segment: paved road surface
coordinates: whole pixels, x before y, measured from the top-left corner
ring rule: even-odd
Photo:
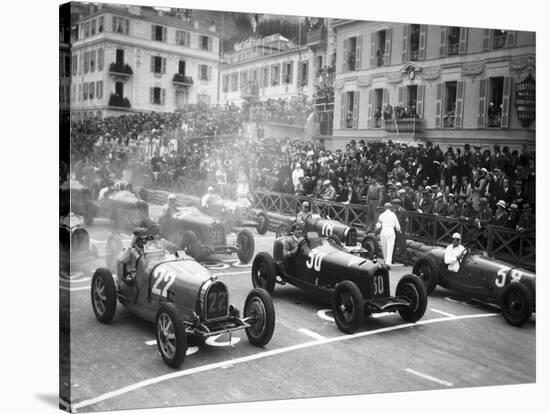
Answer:
[[[113,324],[102,325],[95,319],[90,302],[91,269],[104,264],[104,250],[110,231],[108,220],[97,220],[89,230],[100,256],[80,271],[61,278],[60,288],[71,294],[71,343],[72,383],[63,385],[71,388],[73,408],[79,411],[98,411],[198,404],[236,402],[336,395],[426,390],[529,383],[535,382],[535,317],[521,329],[507,324],[496,308],[467,302],[439,287],[430,298],[426,314],[417,325],[406,324],[397,314],[385,314],[365,320],[360,330],[355,335],[344,335],[337,328],[331,317],[330,305],[292,286],[276,286],[273,296],[276,313],[276,329],[271,341],[264,349],[250,346],[244,332],[235,333],[230,347],[228,334],[214,339],[200,348],[191,347],[180,370],[169,369],[163,362],[156,349],[153,326],[137,318],[119,305]],[[210,270],[228,285],[231,303],[242,309],[246,295],[251,288],[250,266],[240,266],[234,258],[226,257],[223,263]],[[263,236],[255,235],[256,251],[272,251],[273,232]],[[400,277],[412,270],[408,267],[394,266],[391,272],[392,292]],[[127,243],[131,236],[122,234]]]

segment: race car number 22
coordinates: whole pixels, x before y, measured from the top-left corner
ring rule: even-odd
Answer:
[[[175,281],[176,279],[175,275],[169,271],[165,269],[160,268],[155,271],[153,276],[155,280],[154,284],[152,288],[152,293],[160,296],[167,297],[168,290]],[[165,282],[164,286],[161,285]]]

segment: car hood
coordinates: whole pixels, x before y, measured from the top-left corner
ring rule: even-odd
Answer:
[[[196,287],[197,289],[202,285],[204,281],[210,279],[212,276],[210,272],[193,259],[181,259],[175,258],[172,260],[150,260],[146,267],[148,274],[157,269],[168,271],[176,275],[177,280],[183,281],[186,287]]]
[[[202,212],[196,207],[192,206],[186,207],[180,207],[177,212],[172,215],[173,219],[178,220],[187,221],[196,223],[200,223],[209,225],[213,224],[217,221],[210,216]]]
[[[365,258],[352,254],[332,245],[326,240],[322,240],[322,244],[318,245],[309,251],[323,255],[323,263],[346,267],[346,268],[363,272],[366,271],[372,274],[378,272],[382,269],[381,265]]]

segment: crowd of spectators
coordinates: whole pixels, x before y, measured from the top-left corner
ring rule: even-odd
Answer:
[[[496,145],[492,149],[466,144],[461,148],[450,146],[444,150],[431,143],[412,145],[351,140],[343,150],[330,151],[315,143],[297,139],[244,138],[236,132],[231,139],[213,138],[192,139],[185,135],[179,136],[174,131],[192,119],[204,134],[207,123],[196,121],[201,118],[213,120],[218,131],[237,131],[241,126],[242,113],[236,106],[204,108],[198,104],[187,113],[157,114],[140,114],[72,124],[73,142],[72,170],[80,182],[97,190],[119,178],[134,185],[145,185],[183,191],[183,186],[192,183],[199,194],[212,184],[225,196],[231,196],[233,188],[244,182],[249,189],[261,189],[343,203],[365,205],[368,212],[366,225],[371,225],[386,202],[398,201],[405,210],[451,217],[474,222],[480,226],[494,224],[526,231],[534,230],[535,192],[535,155],[524,146],[518,151]]]
[[[277,99],[268,99],[264,101],[253,101],[243,103],[243,110],[247,115],[247,120],[251,122],[264,123],[269,122],[300,126],[304,126],[308,118],[313,111],[313,105],[306,95],[294,96],[291,99],[287,100],[281,98]]]

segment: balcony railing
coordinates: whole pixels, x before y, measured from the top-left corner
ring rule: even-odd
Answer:
[[[130,102],[129,102],[128,98],[115,94],[111,94],[109,100],[108,105],[111,106],[125,108],[130,108],[131,106]]]
[[[191,76],[187,76],[179,73],[175,73],[173,77],[173,83],[177,85],[185,86],[189,86],[193,85],[193,80]]]
[[[411,50],[410,53],[410,61],[418,61],[419,59],[419,51],[417,50]]]
[[[127,77],[132,76],[133,72],[132,68],[127,64],[116,62],[112,62],[109,68],[109,71],[111,75]]]
[[[458,55],[459,51],[459,44],[457,43],[452,43],[448,45],[448,50],[447,55],[449,56]]]
[[[443,128],[454,128],[455,126],[455,117],[454,112],[446,114],[443,118]]]
[[[384,128],[386,132],[394,133],[419,134],[423,133],[423,119],[415,117],[411,117],[409,118],[399,118],[389,119],[384,121]]]

